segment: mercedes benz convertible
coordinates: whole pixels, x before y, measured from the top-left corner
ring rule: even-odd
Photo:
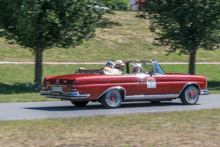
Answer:
[[[90,102],[100,102],[104,108],[119,108],[122,102],[143,101],[149,101],[152,103],[159,103],[162,101],[172,101],[173,99],[180,98],[181,102],[186,105],[191,105],[196,104],[199,98],[199,95],[208,95],[209,93],[207,89],[207,78],[203,76],[171,73],[165,73],[156,60],[145,59],[143,60],[136,60],[128,61],[123,64],[125,64],[122,75],[103,75],[102,68],[98,69],[79,69],[73,74],[57,76],[46,77],[43,82],[41,96],[48,98],[52,98],[64,100],[68,100],[76,106],[86,106]],[[132,73],[133,65],[137,63],[141,64],[142,68],[141,73],[136,74]]]

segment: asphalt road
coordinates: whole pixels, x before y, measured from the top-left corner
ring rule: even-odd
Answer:
[[[90,103],[85,107],[75,107],[68,101],[42,102],[36,102],[14,103],[0,103],[0,120],[24,120],[53,118],[81,117],[85,117],[103,115],[117,115],[130,114],[149,113],[160,112],[183,111],[193,110],[206,109],[211,109],[220,108],[220,95],[208,95],[206,96],[201,96],[197,104],[195,105],[182,105],[179,99],[169,102],[162,102],[159,104],[152,104],[149,102],[132,102],[122,103],[121,107],[117,109],[103,109],[100,103]]]

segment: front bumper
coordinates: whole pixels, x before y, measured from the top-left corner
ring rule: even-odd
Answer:
[[[209,95],[210,94],[207,89],[203,90],[200,90],[200,95]]]
[[[53,93],[50,91],[42,91],[40,95],[45,97],[48,98],[64,99],[72,100],[76,100],[85,99],[89,97],[91,95],[89,94],[80,94],[77,92],[63,92],[62,94],[58,93]]]

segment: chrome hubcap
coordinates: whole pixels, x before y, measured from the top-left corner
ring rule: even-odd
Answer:
[[[112,102],[116,101],[117,97],[118,96],[114,93],[111,93],[110,97],[109,97],[111,101],[114,101]]]
[[[115,107],[113,106],[117,106],[120,102],[120,95],[118,91],[112,90],[107,93],[107,97],[106,100],[109,105]]]
[[[188,95],[190,99],[193,99],[195,95],[194,91],[192,90],[190,90]]]
[[[186,99],[189,103],[193,103],[197,101],[198,97],[199,93],[198,95],[198,90],[194,87],[189,87],[186,92],[185,94],[186,98]]]

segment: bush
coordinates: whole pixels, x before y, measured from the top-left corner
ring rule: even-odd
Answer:
[[[129,0],[102,0],[103,4],[107,7],[113,10],[128,10],[130,6]]]

